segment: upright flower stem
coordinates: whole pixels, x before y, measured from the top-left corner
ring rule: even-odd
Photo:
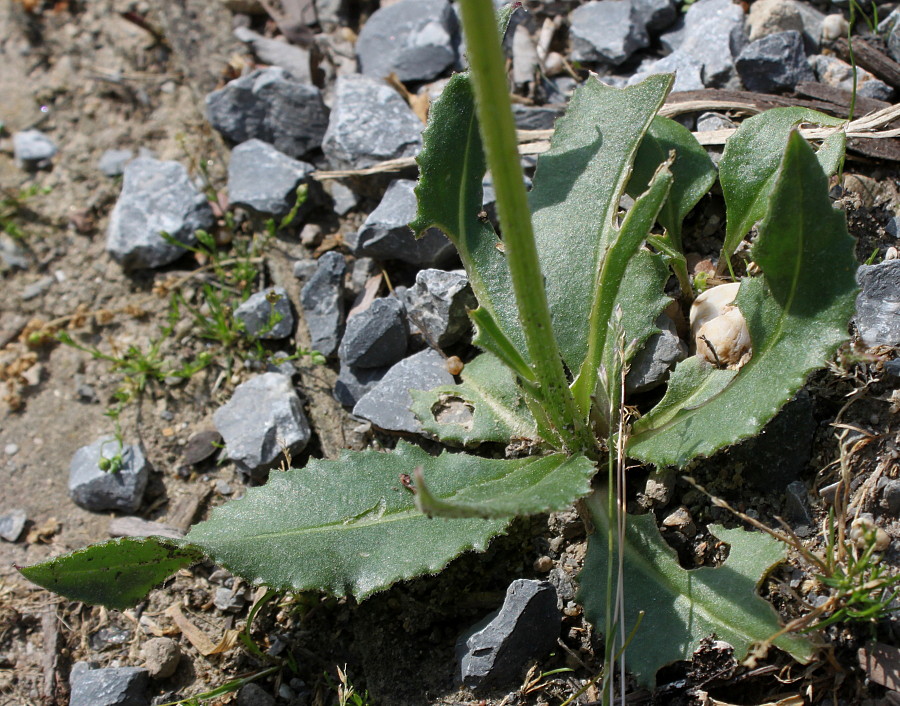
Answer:
[[[563,445],[571,452],[591,452],[595,446],[586,426],[581,423],[566,377],[553,329],[537,252],[518,149],[503,55],[492,0],[461,0],[462,21],[476,99],[477,113],[488,165],[492,173],[505,251],[526,341],[548,415]]]

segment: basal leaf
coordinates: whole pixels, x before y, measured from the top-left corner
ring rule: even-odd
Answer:
[[[619,201],[630,173],[633,160],[643,137],[671,86],[672,76],[658,75],[627,89],[614,89],[591,77],[575,93],[565,116],[557,121],[550,149],[539,158],[530,198],[535,234],[556,334],[563,358],[572,372],[582,371],[588,352],[588,343],[605,334],[607,322],[591,315],[599,298],[600,278],[605,255],[619,235],[617,224]],[[586,379],[581,388],[589,395],[593,390]],[[579,401],[584,414],[586,397],[582,394]]]
[[[670,383],[673,389],[662,402],[634,425],[627,449],[630,456],[659,465],[684,465],[698,455],[708,455],[722,447],[757,433],[804,383],[809,372],[823,365],[847,336],[847,323],[854,310],[856,260],[843,213],[834,209],[829,198],[826,177],[810,145],[795,131],[789,140],[771,192],[768,214],[760,225],[759,236],[751,254],[765,276],[742,281],[736,303],[746,319],[753,344],[753,358],[729,381],[720,373],[704,375],[699,361],[686,361],[677,367]],[[674,403],[680,400],[691,401],[686,407]]]
[[[489,442],[506,444],[515,438],[536,439],[537,433],[534,420],[511,371],[492,355],[485,353],[467,364],[462,374],[462,384],[441,387],[426,391],[411,390],[413,401],[412,410],[422,424],[424,430],[445,442],[460,444],[467,447]]]
[[[681,225],[684,218],[708,191],[716,180],[717,170],[707,153],[690,131],[678,122],[662,116],[656,116],[651,123],[635,159],[634,170],[628,182],[627,191],[634,198],[646,190],[658,166],[669,158],[669,153],[675,151],[675,160],[670,168],[674,178],[672,188],[658,218],[660,223],[674,238],[674,247],[681,249]]]
[[[196,548],[173,540],[154,537],[141,538],[123,538],[90,546],[36,565],[20,568],[20,572],[28,579],[41,586],[75,601],[103,605],[109,608],[122,610],[136,604],[155,586],[161,583],[177,570],[201,560],[203,556]]]
[[[423,133],[423,148],[417,159],[420,169],[420,176],[415,190],[418,201],[418,213],[410,227],[418,234],[433,226],[440,228],[457,247],[479,305],[486,309],[502,333],[527,361],[528,354],[518,317],[508,266],[501,250],[501,244],[489,221],[478,218],[482,208],[482,180],[487,169],[476,115],[473,89],[467,74],[463,73],[452,77],[431,109],[428,125]]]
[[[583,456],[568,456],[558,453],[541,457],[530,457],[503,461],[506,473],[488,481],[467,486],[445,498],[435,497],[431,491],[430,478],[422,471],[416,473],[417,506],[429,516],[499,518],[541,513],[562,509],[590,492],[590,480],[596,470],[595,463]],[[460,456],[449,457],[456,463]]]
[[[799,123],[808,123],[828,127],[838,127],[847,121],[806,108],[790,107],[771,109],[744,121],[734,135],[727,142],[718,168],[727,211],[726,235],[722,251],[722,259],[730,258],[742,239],[765,214],[767,206],[790,134]],[[819,150],[819,161],[826,174],[830,176],[838,169],[844,151],[845,133],[841,130],[826,139]]]
[[[754,644],[772,639],[781,628],[774,608],[757,594],[759,583],[774,565],[785,559],[786,547],[769,536],[737,529],[710,527],[712,534],[730,545],[729,557],[722,566],[687,571],[680,566],[674,551],[661,537],[653,514],[627,517],[624,548],[625,634],[631,634],[641,610],[644,616],[625,653],[626,668],[644,685],[651,685],[659,668],[674,661],[689,659],[704,638],[713,634],[732,645],[740,661]],[[596,530],[589,538],[584,567],[579,578],[581,599],[587,617],[597,627],[605,623],[606,582],[608,557],[606,534],[609,524],[601,494],[596,494],[587,500]],[[807,640],[795,635],[783,635],[772,640],[774,645],[788,652],[801,662],[810,661],[813,651]]]
[[[288,590],[318,590],[363,598],[401,580],[439,571],[453,558],[467,549],[483,550],[491,538],[504,531],[511,519],[429,519],[416,509],[409,479],[420,466],[434,496],[443,500],[469,497],[467,493],[495,484],[502,489],[511,473],[539,459],[488,459],[446,452],[435,458],[418,447],[401,441],[392,454],[373,451],[347,452],[337,461],[313,460],[304,468],[272,473],[266,486],[249,489],[244,497],[215,510],[209,520],[193,527],[187,538],[218,563],[250,581]],[[585,493],[586,480],[563,489],[548,487],[547,505],[554,505],[556,499]]]

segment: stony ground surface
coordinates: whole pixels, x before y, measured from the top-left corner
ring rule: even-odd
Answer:
[[[415,169],[310,182],[317,195],[289,226],[266,238],[264,219],[227,206],[266,198],[270,212],[283,216],[282,194],[258,193],[251,178],[239,194],[228,175],[233,143],[260,136],[246,169],[270,159],[291,174],[364,167],[413,154],[422,106],[459,59],[451,9],[441,3],[407,0],[385,19],[374,2],[321,2],[316,17],[305,4],[282,1],[269,16],[253,3],[97,1],[25,1],[0,4],[0,224],[0,385],[0,704],[60,704],[101,703],[168,703],[247,678],[256,680],[209,703],[273,704],[559,704],[599,671],[598,641],[574,601],[574,580],[585,551],[584,530],[573,512],[518,522],[483,555],[464,555],[440,575],[405,583],[360,603],[312,595],[278,596],[261,610],[252,629],[252,640],[275,660],[256,657],[236,637],[259,593],[209,563],[182,571],[132,611],[116,612],[63,601],[25,582],[14,569],[117,535],[147,532],[137,521],[157,522],[178,534],[283,459],[282,448],[250,449],[235,462],[218,457],[216,428],[230,441],[219,412],[241,386],[271,370],[276,391],[286,370],[276,357],[317,349],[330,357],[324,366],[305,353],[288,365],[298,402],[284,414],[300,419],[290,461],[336,456],[342,448],[390,447],[412,422],[379,400],[350,414],[354,400],[406,355],[430,348],[421,334],[408,339],[409,323],[390,287],[422,314],[412,327],[429,328],[428,307],[416,308],[418,270],[434,265],[448,271],[456,265],[437,234],[416,249],[391,230],[410,184],[394,184],[398,206],[381,203],[393,178],[415,179]],[[840,37],[847,10],[786,2],[726,3],[678,39],[671,31],[686,10],[671,3],[529,3],[508,41],[522,127],[548,128],[571,87],[592,68],[619,86],[648,71],[679,69],[679,90],[723,89],[775,93],[787,101],[816,95],[803,81],[840,90],[848,81],[838,66],[829,85],[822,36]],[[895,273],[871,307],[888,304],[884,331],[877,322],[808,385],[760,438],[693,468],[694,478],[741,510],[772,526],[780,515],[809,547],[822,548],[831,488],[842,468],[852,477],[851,510],[867,511],[886,536],[885,568],[895,572],[900,553],[900,487],[897,459],[897,324],[889,319],[898,280]],[[736,703],[898,704],[899,625],[889,614],[875,624],[829,627],[816,662],[802,667],[775,651],[751,666],[738,666],[714,640],[687,662],[660,671],[655,692],[634,687],[629,703],[687,704]],[[201,252],[146,269],[125,270],[106,237],[124,181],[97,168],[105,151],[146,149],[157,159],[181,163],[215,198],[206,227],[219,242],[220,271]],[[513,579],[548,579],[556,591],[563,619],[546,655],[531,671],[525,664],[510,683],[476,696],[456,684],[458,635],[501,605]],[[231,107],[210,125],[205,96],[251,70],[277,62],[320,90],[333,117],[345,109],[347,133],[315,138],[246,135]],[[847,213],[860,261],[890,259],[897,244],[898,174],[891,156],[862,156],[853,153],[834,199]],[[117,409],[124,442],[141,447],[152,469],[135,508],[85,510],[69,497],[70,465],[78,450],[117,430],[109,412]],[[653,509],[686,568],[716,560],[706,523],[736,521],[681,479],[634,472],[633,509]],[[232,296],[279,287],[297,320],[287,338],[203,340],[189,308],[212,315],[202,285],[224,280]],[[803,615],[828,596],[795,562],[780,568],[763,589],[787,619]],[[708,197],[689,219],[685,242],[698,264],[717,253],[723,228],[722,202]],[[49,164],[32,169],[14,158],[14,134],[37,129],[57,146]],[[391,56],[400,27],[417,26],[422,13],[435,50],[411,60]],[[860,79],[865,110],[892,102],[899,75],[890,66]],[[367,326],[329,332],[364,292],[382,297],[368,309]],[[464,331],[437,329],[429,342],[447,355],[472,356]],[[450,376],[443,356],[396,379]],[[889,58],[893,40],[889,28],[865,39]],[[744,114],[726,111],[688,124],[720,127]],[[875,666],[860,667],[856,650],[881,643]],[[456,292],[453,276],[435,275],[431,291]],[[79,661],[100,668],[145,668],[147,672],[84,672]],[[176,374],[207,355],[210,364],[181,380]],[[324,107],[306,107],[304,126],[321,121]],[[113,675],[123,691],[115,697],[97,674]],[[158,361],[142,387],[138,362]],[[400,123],[377,127],[388,104]],[[78,348],[42,334],[67,331]],[[392,87],[378,81],[386,66],[398,75]],[[596,15],[636,7],[626,19]],[[763,41],[741,50],[733,28],[746,39]],[[271,153],[269,141],[304,165]],[[320,288],[315,298],[302,290],[314,278]],[[128,365],[91,356],[89,346]],[[596,702],[596,689],[588,689],[578,703]],[[337,81],[360,71],[373,78]],[[538,64],[553,81],[535,79]],[[171,317],[173,296],[183,303]]]

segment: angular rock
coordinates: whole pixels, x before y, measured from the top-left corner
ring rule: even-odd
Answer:
[[[794,30],[771,34],[750,43],[742,50],[735,63],[736,69],[747,90],[764,93],[776,93],[793,90],[798,83],[805,81],[815,81],[815,75],[807,59],[801,32]]]
[[[791,30],[803,32],[804,28],[802,17],[797,3],[793,0],[758,0],[751,5],[747,18],[748,40],[752,42],[765,36]]]
[[[286,449],[292,454],[299,454],[305,447],[311,435],[310,428],[300,400],[288,377],[278,373],[264,373],[238,386],[229,402],[215,412],[213,419],[216,427],[224,439],[228,457],[236,463],[238,469],[256,479],[263,477],[266,471],[277,465],[282,457],[282,450]]]
[[[215,218],[206,197],[194,186],[185,167],[177,162],[160,161],[150,158],[136,158],[126,165],[121,193],[111,214],[107,231],[106,249],[113,258],[128,270],[160,267],[176,260],[185,253],[184,248],[163,239],[159,232],[166,232],[176,241],[190,245],[196,244],[195,230],[210,229],[215,223]]]
[[[457,658],[460,664],[460,675],[463,685],[472,689],[484,689],[512,684],[521,680],[528,661],[542,658],[556,645],[561,625],[561,615],[557,605],[557,595],[553,585],[548,582],[518,579],[508,587],[505,600],[501,609],[467,631],[457,640]]]
[[[281,41],[265,37],[247,27],[237,27],[234,31],[234,36],[240,41],[249,45],[258,59],[263,63],[282,68],[291,74],[296,80],[306,84],[312,84],[310,65],[310,54],[307,49]]]
[[[406,292],[405,299],[408,320],[421,332],[428,343],[443,349],[457,342],[471,328],[467,311],[478,306],[464,270],[446,271],[434,269],[425,269],[417,274],[415,285]]]
[[[283,287],[273,286],[252,295],[234,311],[234,318],[242,323],[246,334],[253,338],[259,338],[265,340],[277,340],[285,338],[291,335],[294,329],[294,316],[287,291]]]
[[[318,351],[327,357],[333,355],[337,350],[344,324],[344,277],[347,268],[344,257],[339,252],[331,251],[322,255],[318,262],[316,271],[302,288],[300,303],[311,338],[311,348]]]
[[[358,233],[354,253],[382,260],[398,260],[424,267],[434,267],[451,259],[456,253],[455,245],[437,228],[429,228],[420,239],[416,239],[408,224],[415,218],[417,204],[414,192],[415,182],[411,180],[395,180],[390,184],[379,205],[368,217]]]
[[[393,72],[402,81],[427,81],[435,78],[456,63],[459,28],[456,16],[448,0],[402,0],[388,6],[383,6],[371,15],[361,29],[356,45],[356,49],[361,73],[374,78],[385,78]]]
[[[13,148],[15,161],[21,167],[28,170],[39,169],[49,166],[52,158],[57,152],[57,146],[44,132],[34,129],[13,133]]]
[[[238,691],[237,698],[237,706],[275,706],[276,702],[275,698],[258,685],[254,683],[247,683]]]
[[[150,466],[139,445],[123,445],[120,450],[119,442],[112,436],[104,436],[91,444],[78,449],[70,462],[69,485],[69,495],[75,503],[87,510],[97,512],[112,510],[133,514],[139,507],[149,476]],[[99,463],[101,458],[111,459],[121,454],[121,467],[115,472],[101,470]]]
[[[853,91],[853,66],[833,56],[823,55],[815,55],[809,58],[810,64],[814,70],[819,82],[848,91]],[[889,86],[864,69],[857,67],[856,72],[858,94],[877,99],[888,101],[892,100],[894,92]]]
[[[616,65],[623,63],[637,50],[649,46],[649,39],[645,27],[635,12],[629,0],[593,0],[576,8],[570,15],[570,37],[572,41],[572,49],[571,58],[576,61],[593,62]]]
[[[351,210],[356,207],[359,201],[354,191],[337,180],[332,180],[328,185],[327,189],[334,202],[334,211],[339,215],[344,215]]]
[[[222,436],[216,431],[211,429],[198,432],[192,435],[188,440],[183,451],[183,462],[188,465],[196,465],[206,460],[215,454],[222,442]]]
[[[698,116],[696,123],[696,131],[701,132],[714,131],[722,129],[730,129],[738,127],[734,123],[725,116],[719,113],[707,112]]]
[[[149,706],[150,700],[148,692],[149,684],[149,676],[146,669],[133,667],[126,667],[91,669],[87,663],[79,662],[74,665],[71,671],[69,680],[71,692],[68,706]]]
[[[393,366],[375,387],[363,396],[353,408],[353,414],[369,421],[382,429],[401,432],[417,433],[421,432],[421,425],[410,409],[412,401],[409,389],[429,390],[439,386],[453,384],[455,378],[447,371],[445,359],[436,350],[428,348],[405,359]]]
[[[882,491],[881,506],[894,518],[900,517],[900,480],[892,479],[887,481]]]
[[[368,308],[350,317],[347,321],[344,335],[338,351],[341,361],[348,365],[363,368],[377,368],[392,364],[400,360],[407,350],[409,331],[403,305],[395,298],[383,297],[374,300]]]
[[[359,368],[342,363],[340,368],[339,375],[336,381],[334,391],[334,398],[345,407],[353,408],[359,400],[379,383],[391,368],[391,365],[377,368]]]
[[[677,4],[672,0],[631,0],[635,20],[645,26],[649,32],[658,32],[667,28],[673,24],[678,17]]]
[[[900,8],[894,8],[886,18],[879,23],[877,27],[879,36],[884,38],[888,52],[895,61],[900,61]],[[845,32],[838,33],[836,30],[832,30],[832,34],[843,36]],[[832,24],[837,24],[837,19],[831,21]]]
[[[557,108],[525,106],[520,104],[513,104],[513,112],[517,129],[524,130],[536,130],[553,129],[556,119],[562,115],[563,111]]]
[[[228,172],[228,197],[231,204],[251,209],[261,214],[280,216],[287,215],[296,202],[296,192],[299,185],[307,182],[310,174],[315,169],[313,165],[291,158],[268,143],[258,139],[251,139],[232,149]]]
[[[9,542],[16,542],[21,535],[27,520],[27,515],[25,511],[17,508],[0,515],[0,538]]]
[[[102,154],[97,165],[99,170],[105,175],[111,177],[121,176],[124,172],[125,166],[134,156],[133,150],[129,149],[108,149]]]
[[[218,587],[214,595],[214,605],[220,610],[224,612],[239,612],[246,604],[246,595],[244,590],[235,591],[231,588],[223,587]]]
[[[785,490],[785,513],[788,519],[796,523],[803,524],[808,526],[813,524],[812,516],[808,498],[808,489],[803,481],[797,480],[788,484]]]
[[[678,46],[673,53],[684,53],[702,66],[702,74],[703,82],[706,87],[722,87],[732,75],[734,67],[734,57],[739,54],[745,41],[744,32],[744,12],[740,5],[732,3],[731,0],[697,0],[690,7],[684,18],[683,32],[679,38],[669,37],[671,43]]]
[[[156,637],[148,640],[141,646],[141,656],[144,661],[144,668],[148,671],[150,678],[166,679],[172,676],[175,672],[181,657],[180,647],[175,640],[165,637]]]
[[[661,385],[668,379],[669,373],[676,363],[687,358],[687,347],[679,337],[674,323],[670,317],[662,313],[655,322],[661,332],[651,336],[633,358],[625,380],[626,392],[633,394],[651,390]]]
[[[255,138],[271,144],[280,151],[292,157],[300,157],[321,146],[329,120],[328,112],[318,88],[299,81],[281,67],[275,66],[258,70],[230,82],[223,88],[206,95],[207,116],[211,124],[231,142],[240,143]]]
[[[704,86],[702,75],[703,66],[690,55],[684,52],[676,51],[661,59],[652,62],[628,79],[627,85],[635,85],[651,75],[663,73],[675,73],[675,80],[672,91],[687,91],[702,90]]]
[[[323,141],[322,148],[330,162],[335,168],[365,168],[385,160],[415,156],[421,149],[423,124],[400,95],[382,80],[360,75],[345,75],[338,78],[335,86],[334,105]]]
[[[856,325],[860,341],[867,347],[900,345],[900,260],[888,260],[878,264],[860,266],[857,272],[856,280],[861,289],[856,301]]]

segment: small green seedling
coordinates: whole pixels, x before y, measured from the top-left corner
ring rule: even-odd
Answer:
[[[726,145],[718,174],[727,209],[724,262],[755,224],[758,233],[749,251],[759,275],[742,278],[734,305],[746,323],[753,355],[739,365],[718,367],[695,355],[676,366],[662,400],[633,422],[625,416],[624,374],[633,356],[658,330],[654,321],[671,300],[665,290],[671,271],[689,288],[681,250],[682,220],[716,182],[716,168],[688,130],[658,114],[674,78],[662,74],[620,91],[591,76],[576,92],[538,164],[530,194],[524,188],[500,42],[491,0],[460,0],[471,71],[453,76],[432,108],[419,161],[417,233],[437,225],[455,242],[480,307],[471,313],[481,354],[465,366],[460,384],[412,395],[425,432],[461,449],[436,456],[402,440],[391,454],[367,449],[273,475],[267,484],[218,509],[179,541],[157,538],[113,540],[22,570],[29,579],[74,599],[119,608],[130,606],[173,571],[204,556],[253,582],[288,591],[318,591],[361,599],[405,579],[439,571],[461,552],[483,549],[519,515],[558,511],[576,502],[590,529],[579,595],[587,616],[606,635],[605,701],[611,698],[613,662],[622,657],[640,683],[651,684],[659,666],[690,656],[710,633],[728,641],[740,658],[756,643],[769,641],[805,663],[814,653],[809,641],[795,634],[781,634],[777,613],[755,592],[763,576],[786,555],[784,546],[770,537],[738,529],[710,528],[731,550],[724,564],[686,572],[663,540],[652,515],[630,516],[624,513],[625,457],[660,467],[682,466],[757,433],[844,342],[856,292],[853,241],[828,196],[828,180],[843,160],[843,122],[807,109],[777,109],[748,119]],[[480,217],[483,176],[489,167],[496,190],[502,238]],[[802,122],[834,128],[816,150],[796,130]],[[487,450],[516,440],[537,453],[498,459]],[[439,413],[450,404],[471,412],[448,421]],[[619,210],[625,192],[635,197],[627,213]]]

